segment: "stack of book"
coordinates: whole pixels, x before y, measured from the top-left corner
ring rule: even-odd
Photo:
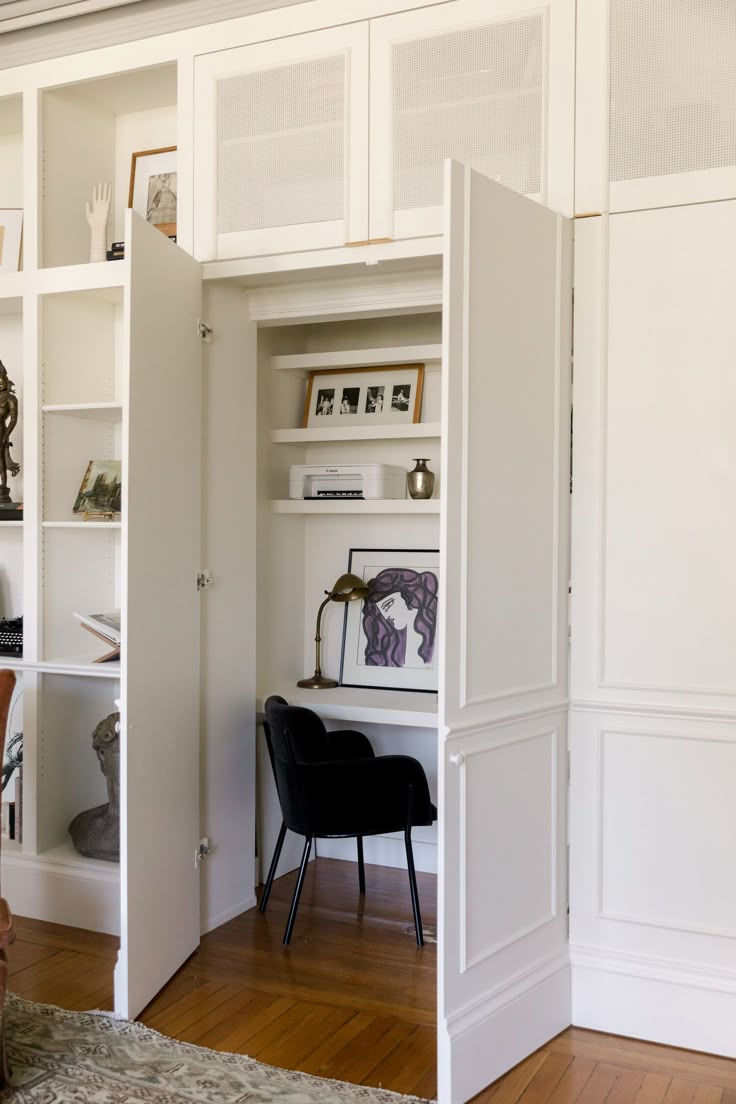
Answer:
[[[106,252],[106,259],[109,261],[120,259],[124,259],[125,253],[125,243],[121,241],[122,242],[113,242],[110,247]],[[176,243],[177,239],[176,233],[167,235],[170,241]]]

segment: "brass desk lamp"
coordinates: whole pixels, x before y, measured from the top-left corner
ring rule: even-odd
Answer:
[[[310,689],[334,688],[338,686],[338,681],[323,677],[321,670],[321,619],[324,608],[331,601],[343,603],[364,598],[369,594],[369,588],[362,579],[355,575],[347,573],[339,577],[335,583],[331,591],[325,591],[326,597],[319,607],[316,620],[315,651],[316,664],[314,675],[298,681],[297,686]]]

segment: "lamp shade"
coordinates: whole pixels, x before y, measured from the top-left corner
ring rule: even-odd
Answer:
[[[341,602],[345,602],[366,597],[369,592],[369,588],[361,578],[353,574],[347,573],[340,576],[337,580],[329,593],[331,600]]]

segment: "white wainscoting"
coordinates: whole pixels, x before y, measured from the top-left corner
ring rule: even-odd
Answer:
[[[736,1054],[736,889],[730,876],[736,827],[733,780],[736,775],[736,716],[715,719],[707,714],[682,717],[653,711],[644,716],[626,710],[599,712],[572,707],[570,737],[571,897],[570,933],[573,974],[573,1022],[578,1025],[731,1055]]]

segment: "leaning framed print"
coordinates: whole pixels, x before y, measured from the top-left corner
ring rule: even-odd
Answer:
[[[437,646],[439,559],[439,550],[381,549],[350,549],[348,571],[362,578],[370,588],[366,599],[346,603],[340,674],[340,685],[356,687],[435,692],[438,686]]]
[[[424,364],[411,364],[370,367],[314,370],[309,372],[302,424],[303,428],[348,428],[352,426],[390,425],[418,422],[420,418],[424,370]]]
[[[19,271],[22,235],[23,209],[3,208],[0,211],[0,273],[14,273]]]
[[[176,235],[177,217],[177,146],[173,146],[132,153],[128,206],[169,237]]]

